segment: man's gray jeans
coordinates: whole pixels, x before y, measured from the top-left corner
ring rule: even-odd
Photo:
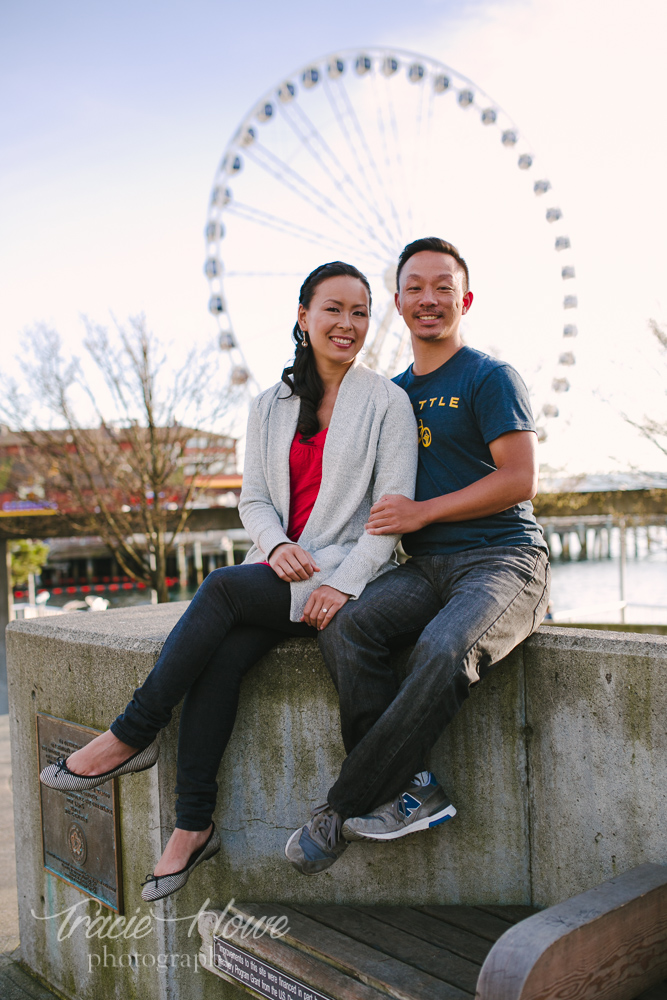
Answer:
[[[394,798],[425,765],[426,755],[467,698],[471,686],[484,678],[491,668],[540,625],[548,604],[550,575],[547,553],[533,546],[484,547],[452,554],[416,557],[370,584],[357,601],[349,601],[319,635],[320,647],[339,694],[343,740],[347,754],[338,779],[328,793],[328,803],[344,818],[361,815]],[[407,675],[400,687],[389,663],[390,651],[416,642],[408,663]]]

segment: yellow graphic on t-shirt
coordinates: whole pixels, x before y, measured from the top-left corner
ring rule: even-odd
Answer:
[[[423,424],[423,420],[419,419],[418,423],[419,433],[419,442],[425,447],[429,447],[432,441],[432,437],[430,429]]]
[[[429,402],[429,409],[433,407],[437,403],[438,406],[448,406],[452,408],[458,408],[460,400],[460,397],[451,396],[448,405],[443,396],[440,397],[439,402],[437,396],[429,399],[418,400],[420,412]]]

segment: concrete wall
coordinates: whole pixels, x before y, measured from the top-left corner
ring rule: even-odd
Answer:
[[[140,902],[140,886],[173,828],[177,717],[163,734],[160,763],[149,772],[120,779],[121,835],[126,916],[155,913],[150,934],[142,940],[86,938],[83,928],[59,942],[57,919],[45,919],[84,899],[78,891],[42,870],[35,711],[104,729],[151,666],[184,605],[166,605],[12,623],[8,632],[10,708],[16,811],[21,938],[24,961],[68,997],[165,997],[183,992],[190,999],[237,996],[235,988],[193,968],[199,937],[189,920],[207,900],[221,910],[232,896],[239,901],[423,903],[554,903],[643,861],[667,862],[667,808],[664,778],[667,706],[667,637],[544,628],[522,645],[480,685],[434,751],[431,765],[460,811],[453,823],[391,845],[354,844],[330,871],[313,878],[300,877],[283,858],[286,837],[307,819],[311,805],[322,802],[343,758],[335,692],[313,641],[289,639],[263,660],[245,682],[236,731],[222,765],[216,822],[223,833],[223,848],[216,859],[196,871],[183,891],[152,908]],[[145,956],[162,953],[169,968],[158,972]],[[97,915],[97,904],[84,901],[76,913]]]
[[[538,906],[551,905],[643,862],[667,863],[667,637],[553,628],[542,628],[522,646],[526,685],[527,752],[529,767],[530,850],[533,900]]]
[[[5,538],[0,538],[0,715],[8,713],[7,675],[6,662],[6,649],[5,630],[10,620],[13,595],[11,579],[11,555],[8,542]]]

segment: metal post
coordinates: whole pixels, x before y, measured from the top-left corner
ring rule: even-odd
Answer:
[[[228,566],[234,566],[234,558],[233,543],[227,534],[222,536],[221,543],[221,547],[223,555],[224,564]]]
[[[579,561],[587,560],[588,556],[588,548],[587,529],[585,523],[578,525],[577,531],[580,545],[580,549],[578,557]]]
[[[203,570],[202,547],[201,540],[195,540],[193,545],[194,555],[194,561],[195,565],[197,586],[200,586],[203,581]]]
[[[149,563],[151,571],[155,572],[157,567],[156,556],[154,552],[149,552]],[[151,604],[158,604],[158,594],[155,589],[151,589]]]
[[[620,559],[619,563],[620,571],[619,581],[620,593],[620,601],[625,602],[626,567],[627,555],[626,532],[626,523],[624,518],[621,518],[619,523],[620,539]],[[624,603],[620,611],[621,623],[625,623],[625,608]]]
[[[7,675],[5,630],[12,616],[13,595],[11,581],[11,555],[7,539],[0,539],[0,715],[8,714],[8,694]]]
[[[186,556],[185,545],[181,543],[177,547],[177,559],[179,579],[179,584],[181,588],[187,588],[188,583],[187,560]]]
[[[571,557],[570,548],[570,533],[567,529],[560,535],[561,541],[561,545],[562,549],[561,554],[561,559],[564,561],[569,561]]]

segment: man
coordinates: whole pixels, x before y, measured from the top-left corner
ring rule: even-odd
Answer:
[[[409,561],[370,584],[357,601],[349,601],[320,635],[321,650],[339,692],[343,741],[348,755],[323,807],[287,841],[286,856],[303,874],[316,874],[334,863],[351,840],[391,840],[442,823],[457,812],[425,764],[427,753],[461,707],[471,687],[540,624],[548,603],[549,571],[546,545],[529,503],[537,489],[537,441],[525,383],[511,366],[464,345],[459,325],[473,302],[467,265],[454,246],[436,237],[417,240],[404,249],[398,260],[396,306],[411,332],[414,364],[395,380],[411,398],[419,428],[419,460],[415,501],[398,495],[382,496],[372,508],[367,530],[371,533],[401,533]],[[389,665],[389,651],[415,641],[405,682],[399,687]]]

